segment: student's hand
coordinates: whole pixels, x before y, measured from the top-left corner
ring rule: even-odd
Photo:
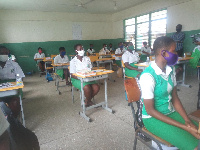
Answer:
[[[190,127],[185,126],[185,130],[191,134],[198,139],[200,139],[200,133],[198,133],[198,130]]]
[[[187,120],[186,119],[185,124],[188,128],[192,128],[198,130],[196,126],[189,120]]]

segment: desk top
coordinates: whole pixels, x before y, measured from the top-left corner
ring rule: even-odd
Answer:
[[[100,72],[96,72],[96,75],[84,76],[79,75],[75,73],[76,74],[72,74],[78,77],[85,78],[93,77],[102,75],[107,74],[113,73],[115,71],[103,69],[99,69],[104,71]],[[97,68],[97,70],[98,70],[98,69]],[[94,69],[94,71],[95,71],[95,70]]]
[[[111,58],[105,58],[95,60],[97,61],[103,61],[110,60],[114,60],[116,58],[113,57]]]
[[[69,63],[63,63],[61,64],[50,64],[54,67],[61,66],[67,66],[71,64]]]
[[[178,61],[189,60],[193,58],[194,57],[179,57]]]
[[[148,67],[150,65],[148,63],[144,62],[142,63],[134,64],[137,66],[144,67]]]
[[[43,60],[45,58],[36,58],[33,60]]]
[[[52,59],[43,59],[44,62],[52,62],[54,60]]]
[[[17,86],[5,88],[0,89],[0,92],[12,90],[16,90],[24,87],[24,85],[20,85],[22,86]],[[11,84],[16,85],[16,82],[10,82]]]

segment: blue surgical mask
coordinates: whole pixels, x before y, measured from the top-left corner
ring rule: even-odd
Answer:
[[[121,45],[120,47],[122,50],[123,46],[123,45]]]
[[[60,55],[64,56],[66,53],[66,51],[64,51],[60,53],[62,54]]]

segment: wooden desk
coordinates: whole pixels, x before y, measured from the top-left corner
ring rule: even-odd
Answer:
[[[16,86],[16,82],[9,82],[14,85],[13,87],[1,88],[0,91],[0,98],[10,96],[17,95],[19,91],[20,88],[21,90],[24,86],[25,85]],[[23,108],[22,103],[22,99],[21,94],[19,94],[20,102],[22,117],[22,119],[24,127],[25,127],[25,122]]]
[[[188,115],[191,119],[199,123],[199,126],[198,133],[200,133],[200,109],[196,111],[195,111]]]
[[[80,116],[81,116],[87,120],[87,121],[91,122],[91,120],[85,113],[86,111],[100,106],[106,110],[112,113],[114,113],[114,111],[108,107],[107,90],[107,82],[108,74],[113,73],[113,71],[111,70],[104,70],[104,72],[97,72],[96,75],[87,76],[87,77],[82,76],[75,74],[74,75],[78,77],[78,78],[81,82],[81,102],[82,112],[79,112]],[[88,82],[100,80],[100,79],[104,79],[105,87],[105,101],[91,106],[86,108],[85,105],[84,101],[84,97],[83,82]],[[73,95],[73,91],[72,89],[72,93]]]

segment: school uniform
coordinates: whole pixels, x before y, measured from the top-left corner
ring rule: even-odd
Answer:
[[[185,124],[185,122],[178,112],[176,112],[172,103],[172,94],[173,88],[177,85],[176,80],[175,69],[174,67],[166,66],[166,73],[162,72],[162,71],[157,65],[154,60],[154,62],[150,63],[152,64],[144,70],[140,78],[140,85],[142,93],[142,100],[145,99],[153,99],[154,101],[154,108],[159,112],[183,124]],[[148,131],[149,131],[165,140],[169,142],[180,149],[187,150],[193,149],[197,146],[198,142],[196,138],[186,131],[180,128],[170,125],[159,120],[153,117],[148,114],[145,108],[145,105],[143,105],[142,116],[143,120],[142,118],[144,124]]]
[[[200,57],[200,45],[196,46],[198,47],[195,47],[192,53],[191,57],[193,57],[190,61],[189,59],[190,66],[193,68],[195,68],[200,65],[200,61],[199,63]]]
[[[115,54],[121,54],[127,51],[126,50],[126,49],[123,48],[122,50],[119,48],[118,47],[115,51]],[[115,61],[118,66],[121,67],[121,57],[119,57],[115,56]]]
[[[59,55],[61,54],[57,55],[54,59],[54,64],[58,64],[67,63],[69,62],[68,56],[66,55],[65,54],[63,58]],[[56,72],[61,78],[64,78],[64,70],[62,69],[57,69]]]
[[[90,48],[86,51],[90,54],[96,53],[95,52],[95,50],[94,49],[90,49]]]
[[[143,53],[146,52],[150,54],[151,52],[151,51],[150,47],[141,47],[141,54],[140,59],[145,62],[147,59],[147,54]],[[144,52],[143,52],[143,51],[144,51]]]
[[[18,63],[11,60],[7,60],[5,65],[3,69],[0,65],[0,80],[14,80],[16,79],[16,75],[19,74],[19,77],[24,78],[22,77],[26,77],[25,76],[21,68],[18,64]]]
[[[8,58],[8,60],[12,60],[12,61],[16,60],[16,57],[13,55],[9,55]]]
[[[122,55],[122,59],[124,63],[128,62],[130,66],[135,67],[133,68],[138,68],[135,64],[139,62],[140,58],[139,59],[139,55],[135,50],[131,52],[134,52],[132,53],[128,51],[127,51]],[[141,72],[139,72],[135,70],[131,70],[125,67],[125,75],[129,77],[135,77]]]
[[[2,111],[0,109],[0,126],[1,124],[0,131],[0,136],[8,129],[9,125],[9,124],[4,115]]]
[[[110,53],[111,52],[107,49],[102,48],[99,52],[99,55],[106,55],[106,53]]]
[[[91,62],[89,57],[85,56],[84,55],[81,62],[77,57],[76,55],[70,62],[70,73],[75,73],[80,72],[84,70],[91,70],[92,66]],[[80,90],[81,90],[81,81],[77,79],[71,78],[72,85],[76,88]],[[96,82],[94,81],[90,82],[84,82],[83,84],[83,88],[85,85],[92,84],[96,84]]]
[[[45,54],[43,53],[39,54],[41,53],[37,53],[34,55],[34,59],[39,58],[44,58],[45,56]]]

